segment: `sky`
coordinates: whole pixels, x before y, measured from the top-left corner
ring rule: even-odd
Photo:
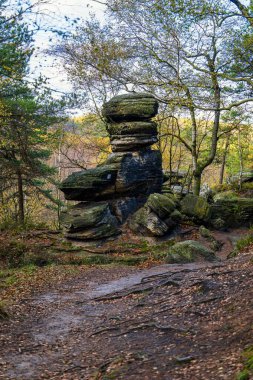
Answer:
[[[30,63],[30,71],[29,76],[36,79],[41,74],[48,79],[48,86],[54,90],[64,92],[71,91],[71,85],[62,67],[61,61],[55,57],[50,56],[46,54],[46,50],[51,46],[57,43],[57,36],[53,33],[41,31],[36,34],[34,43],[35,51]],[[104,12],[104,6],[91,0],[51,0],[46,4],[40,6],[40,14],[37,18],[38,23],[43,27],[48,27],[52,29],[64,29],[71,30],[70,23],[65,21],[65,16],[66,16],[72,19],[88,19],[90,12],[95,13],[96,17],[103,20]],[[31,1],[36,2],[36,0]]]

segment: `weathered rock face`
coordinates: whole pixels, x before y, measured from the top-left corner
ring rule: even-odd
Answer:
[[[252,225],[253,221],[253,199],[247,198],[234,198],[232,199],[220,199],[213,203],[210,207],[210,217],[209,224],[218,229],[220,228],[248,226]]]
[[[128,94],[115,97],[103,106],[103,114],[108,123],[108,128],[113,152],[103,164],[93,169],[83,171],[72,174],[62,182],[60,189],[64,192],[66,200],[80,201],[82,202],[62,215],[63,224],[67,232],[67,237],[86,240],[104,238],[117,235],[120,231],[120,226],[137,210],[142,207],[150,194],[161,191],[163,179],[161,153],[157,150],[153,150],[149,147],[157,141],[157,127],[155,122],[151,121],[152,117],[156,115],[158,108],[158,103],[152,95],[146,94]],[[149,217],[149,225],[155,224],[154,217]],[[168,228],[165,224],[164,229]]]
[[[181,220],[182,216],[179,210],[179,204],[176,198],[172,194],[164,195],[155,193],[150,195],[145,205],[141,208],[130,218],[129,223],[130,228],[135,232],[153,236],[163,236],[178,224]]]
[[[180,202],[182,215],[183,214],[198,224],[201,223],[212,227],[218,229],[233,227],[250,226],[253,222],[253,199],[249,198],[240,198],[230,193],[225,193],[214,197],[215,202],[208,203],[206,199],[200,196],[196,196],[191,194],[186,195]]]
[[[89,202],[83,202],[85,203],[80,203],[72,208],[66,213],[62,213],[62,218],[63,224],[65,228],[68,232],[67,237],[80,240],[87,239],[91,240],[114,236],[115,235],[121,233],[118,227],[119,225],[117,218],[112,214],[109,203],[105,202],[99,202],[95,203]]]
[[[102,112],[103,116],[110,122],[117,121],[115,122],[124,121],[137,121],[146,120],[150,119],[156,115],[158,111],[158,103],[153,96],[148,94],[137,93],[135,94],[126,94],[114,97],[108,102],[104,104]]]
[[[182,200],[181,203],[182,213],[197,222],[204,222],[204,223],[209,221],[211,212],[209,203],[207,202],[205,198],[191,194],[187,194]]]

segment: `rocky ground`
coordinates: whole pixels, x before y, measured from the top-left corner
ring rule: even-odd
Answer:
[[[80,268],[67,275],[49,279],[52,285],[44,278],[44,285],[36,290],[32,280],[24,292],[20,287],[20,296],[15,292],[15,301],[9,308],[10,318],[0,322],[0,379],[8,380],[45,379],[79,380],[134,379],[174,379],[236,379],[241,371],[240,379],[250,379],[250,363],[245,362],[245,351],[252,343],[253,300],[252,296],[253,280],[253,256],[251,248],[235,258],[213,263],[201,263],[177,265],[164,264],[147,268],[116,266]],[[49,276],[49,268],[40,271],[40,277]],[[249,369],[243,372],[243,365]]]

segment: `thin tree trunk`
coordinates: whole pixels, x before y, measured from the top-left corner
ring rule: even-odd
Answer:
[[[18,187],[18,219],[19,223],[23,225],[25,221],[25,217],[24,202],[24,198],[23,183],[22,174],[20,170],[17,171]]]
[[[198,196],[200,192],[201,182],[201,174],[203,173],[194,173],[193,176],[193,194]]]
[[[219,184],[223,184],[225,168],[226,164],[226,162],[228,151],[230,140],[231,135],[228,133],[226,137],[226,142],[224,152],[223,154],[221,167],[220,171]]]
[[[239,160],[240,165],[239,180],[239,189],[243,188],[242,187],[242,183],[243,167],[243,152],[241,142],[241,131],[239,127],[238,132],[238,144]]]

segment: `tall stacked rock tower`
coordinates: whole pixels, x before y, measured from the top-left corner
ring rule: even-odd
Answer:
[[[157,124],[151,120],[158,112],[158,102],[151,94],[136,94],[118,95],[103,105],[103,115],[106,119],[112,148],[112,152],[106,161],[94,169],[77,172],[72,174],[62,182],[60,189],[64,192],[66,200],[81,201],[61,216],[69,238],[83,240],[103,239],[108,237],[115,236],[121,232],[121,227],[135,211],[142,207],[151,193],[160,192],[163,180],[161,155],[159,151],[151,149],[151,145],[157,142]]]

